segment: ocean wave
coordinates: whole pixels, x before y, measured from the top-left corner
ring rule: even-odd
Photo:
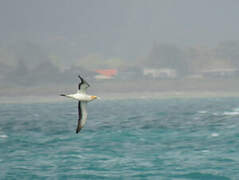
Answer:
[[[214,116],[219,116],[221,115],[217,112],[213,113]]]
[[[239,108],[234,108],[233,111],[238,112],[239,112]]]
[[[209,111],[202,110],[200,111],[198,111],[198,113],[203,114],[207,113]]]
[[[217,133],[212,133],[211,136],[214,137],[218,137],[220,135]]]
[[[2,134],[1,133],[0,138],[8,138],[8,136],[4,134]]]
[[[229,180],[231,179],[225,176],[217,175],[209,173],[193,172],[191,173],[190,173],[179,175],[173,176],[176,177],[190,179],[203,179],[218,180]]]
[[[239,115],[239,112],[238,111],[234,111],[232,112],[224,112],[223,115],[229,115],[234,116],[235,115]]]
[[[173,100],[111,101],[104,101],[90,104],[88,108],[89,116],[86,125],[79,134],[75,134],[77,119],[75,106],[68,103],[51,104],[9,105],[2,105],[0,111],[3,115],[0,124],[0,154],[0,162],[2,169],[1,179],[7,179],[18,176],[28,179],[76,179],[199,179],[239,179],[237,162],[238,139],[239,135],[238,130],[239,125],[238,116],[239,111],[234,101],[230,103],[230,99],[224,99],[220,101],[211,99],[194,100]],[[226,111],[230,115],[223,115]],[[3,156],[8,152],[9,156]]]

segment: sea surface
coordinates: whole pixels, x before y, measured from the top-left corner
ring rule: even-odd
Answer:
[[[54,103],[0,104],[0,179],[129,179],[181,180],[186,179],[218,180],[239,179],[239,98],[205,98],[187,99],[180,98],[178,99],[162,99],[154,100],[150,99],[132,100],[98,100],[88,104],[88,119],[86,125],[79,134],[75,133],[77,121],[77,102],[73,101]]]

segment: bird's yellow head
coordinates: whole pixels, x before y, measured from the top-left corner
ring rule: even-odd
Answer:
[[[91,96],[91,100],[97,99],[99,97],[95,96]]]

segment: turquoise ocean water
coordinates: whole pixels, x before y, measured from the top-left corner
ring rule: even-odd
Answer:
[[[239,179],[239,98],[214,98],[210,99],[174,99],[152,100],[103,100],[91,102],[88,106],[88,118],[86,126],[79,134],[75,134],[77,119],[77,103],[73,101],[57,103],[11,104],[0,104],[0,179],[157,179],[209,179],[222,180]]]

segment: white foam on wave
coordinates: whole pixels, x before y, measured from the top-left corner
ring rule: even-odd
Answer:
[[[202,110],[200,111],[198,111],[198,113],[203,114],[207,113],[209,111]]]
[[[211,136],[214,137],[218,137],[220,135],[217,133],[212,133]]]
[[[233,111],[238,112],[239,112],[239,108],[234,108]]]
[[[0,138],[8,138],[8,136],[4,134],[2,134],[1,133]]]
[[[222,114],[224,115],[231,115],[232,116],[239,115],[239,108],[236,108],[232,109],[232,111],[227,111]]]
[[[239,112],[235,111],[233,112],[224,112],[223,115],[239,115]]]
[[[199,120],[201,118],[197,116],[192,119],[196,120]]]

